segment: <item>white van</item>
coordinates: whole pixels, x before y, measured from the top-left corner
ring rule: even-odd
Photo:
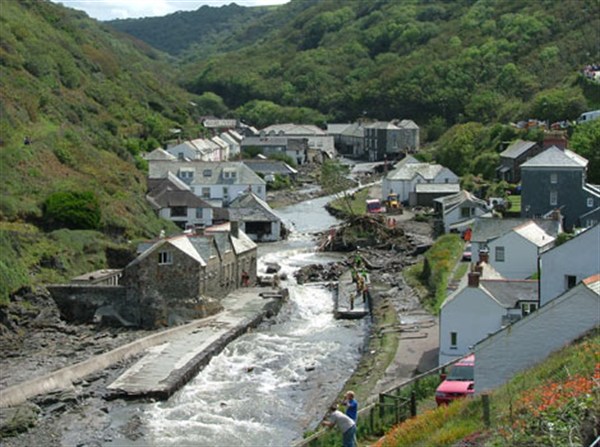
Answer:
[[[596,110],[587,112],[581,114],[577,120],[577,124],[583,123],[594,120],[600,118],[600,110]]]

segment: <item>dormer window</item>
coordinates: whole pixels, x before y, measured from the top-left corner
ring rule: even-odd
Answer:
[[[190,169],[181,169],[178,175],[181,180],[186,181],[191,181],[194,177],[194,170]]]
[[[203,170],[203,176],[206,177],[211,177],[212,175],[212,170],[210,169],[207,169]]]
[[[223,173],[223,177],[226,179],[235,179],[236,177],[236,171],[232,170],[224,170]]]

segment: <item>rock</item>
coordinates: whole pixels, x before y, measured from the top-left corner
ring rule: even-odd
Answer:
[[[41,411],[39,407],[32,403],[26,403],[22,405],[0,409],[0,439],[4,437],[16,435],[18,433],[24,432],[37,423],[38,415]]]
[[[281,270],[281,266],[279,264],[275,263],[266,263],[267,268],[266,269],[266,273],[268,274],[272,274],[277,273]]]

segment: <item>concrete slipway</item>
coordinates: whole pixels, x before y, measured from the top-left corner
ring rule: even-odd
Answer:
[[[151,397],[166,399],[189,380],[231,341],[252,327],[257,326],[265,317],[278,313],[285,295],[270,288],[242,288],[230,294],[222,302],[224,310],[218,314],[148,336],[82,362],[0,391],[0,408],[19,404],[34,396],[68,388],[74,383],[91,374],[107,368],[116,363],[146,351],[144,356],[108,387],[113,396]]]

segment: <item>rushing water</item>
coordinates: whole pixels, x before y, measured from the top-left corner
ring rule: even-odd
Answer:
[[[132,405],[123,411],[129,415],[137,411],[144,427],[144,437],[135,441],[116,439],[105,445],[166,446],[287,446],[300,439],[305,429],[314,428],[327,407],[339,392],[359,361],[367,328],[366,322],[337,320],[333,318],[333,296],[325,285],[297,285],[292,272],[305,265],[336,260],[335,255],[314,252],[315,243],[308,233],[324,230],[337,221],[322,208],[330,198],[319,198],[276,211],[294,231],[289,240],[259,246],[259,274],[263,273],[267,262],[277,262],[289,279],[281,283],[290,290],[290,298],[277,316],[231,343],[218,355],[186,386],[167,401],[153,404]]]

